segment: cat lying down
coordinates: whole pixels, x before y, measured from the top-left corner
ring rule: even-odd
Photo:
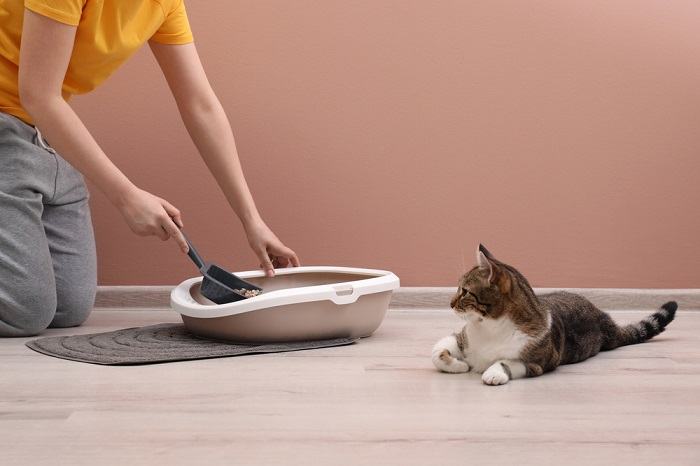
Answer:
[[[467,322],[460,332],[443,338],[433,347],[432,361],[439,370],[450,373],[462,373],[472,371],[482,373],[482,381],[489,385],[500,385],[517,378],[538,376],[563,364],[577,363],[604,351],[627,345],[645,342],[662,332],[674,318],[678,303],[673,301],[666,303],[656,312],[637,323],[619,327],[609,315],[597,308],[585,298],[571,293],[559,292],[536,296],[525,277],[511,266],[499,261],[481,244],[477,252],[478,265],[461,277],[457,294],[451,299],[451,306],[455,313]]]

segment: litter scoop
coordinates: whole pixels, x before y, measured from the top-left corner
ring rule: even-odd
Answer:
[[[214,264],[204,262],[204,261],[187,237],[183,234],[189,248],[188,255],[198,268],[203,277],[200,290],[203,296],[217,304],[223,304],[238,301],[259,295],[263,289],[250,283]]]

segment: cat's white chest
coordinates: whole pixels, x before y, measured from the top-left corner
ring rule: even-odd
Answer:
[[[467,347],[464,353],[466,361],[474,371],[482,373],[496,361],[504,359],[519,359],[522,349],[532,340],[529,336],[520,331],[510,319],[506,317],[496,319],[469,319],[466,327],[467,337]]]

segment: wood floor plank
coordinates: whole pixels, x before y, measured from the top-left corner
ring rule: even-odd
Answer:
[[[607,352],[580,364],[565,366],[542,377],[514,381],[502,387],[485,387],[476,374],[444,374],[433,370],[429,351],[436,340],[461,326],[449,310],[392,310],[377,334],[354,345],[311,351],[182,362],[147,366],[107,367],[77,363],[43,356],[24,347],[25,339],[0,339],[0,436],[2,465],[49,464],[395,464],[399,465],[514,464],[568,464],[700,465],[700,313],[680,311],[667,331],[651,342]],[[97,311],[82,328],[47,331],[47,335],[86,333],[179,320],[171,311]],[[611,312],[619,323],[640,320],[647,312]]]

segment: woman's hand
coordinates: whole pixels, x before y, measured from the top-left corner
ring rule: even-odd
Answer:
[[[167,201],[134,186],[127,192],[121,196],[117,206],[132,231],[138,235],[143,236],[154,235],[164,241],[173,238],[184,253],[188,252],[187,242],[179,229],[183,227],[180,211]]]
[[[265,272],[266,276],[270,277],[274,277],[274,268],[278,267],[299,266],[300,262],[294,251],[284,245],[262,220],[257,220],[245,227],[249,245],[258,257],[260,261],[260,266]]]

